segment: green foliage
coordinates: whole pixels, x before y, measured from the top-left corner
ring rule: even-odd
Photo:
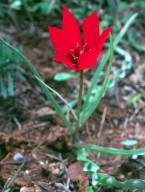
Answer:
[[[101,88],[99,94],[97,98],[93,103],[93,104],[91,103],[90,105],[89,101],[86,105],[87,106],[83,108],[81,114],[81,121],[80,123],[81,125],[85,123],[90,116],[94,111],[100,102],[103,95],[104,95],[106,87],[109,77],[111,70],[113,58],[113,46],[112,37],[110,34],[110,59],[108,67],[106,74],[105,79]]]
[[[4,18],[5,14],[5,9],[2,7],[0,7],[0,18]]]
[[[92,1],[88,1],[84,0],[85,1],[72,0],[72,1],[71,3],[67,3],[67,0],[66,3],[68,7],[72,7],[71,8],[73,12],[73,13],[78,20],[80,20],[92,13],[92,10],[95,10],[96,6],[97,5],[94,5],[90,2]]]
[[[41,14],[48,15],[56,6],[56,0],[47,1],[45,0],[39,3],[37,3],[33,6],[33,10],[34,12],[38,10],[39,10],[43,13]]]
[[[140,93],[138,93],[132,98],[129,97],[128,101],[128,105],[133,105],[137,103],[137,101],[141,98],[142,94]]]
[[[1,57],[0,64],[0,95],[5,99],[10,96],[14,96],[14,79],[15,81],[18,77],[21,80],[25,80],[25,78],[23,74],[24,73],[24,69],[19,65],[23,62],[14,54],[15,53],[1,43],[0,44],[0,59]],[[6,40],[6,42],[10,43],[10,37],[7,37]],[[21,49],[20,45],[19,47],[16,47],[16,49],[20,51]]]
[[[35,12],[39,11],[43,14],[46,15],[50,14],[51,11],[57,7],[56,0],[43,0],[40,2],[36,0],[14,0],[10,3],[10,7],[13,9],[19,9],[17,8],[21,9],[19,8],[23,9],[24,8],[26,12],[32,13]]]
[[[132,189],[143,190],[145,189],[145,181],[138,179],[133,179],[122,182],[117,181],[113,176],[109,176],[105,174],[99,173],[99,169],[100,170],[97,164],[91,161],[87,158],[88,154],[84,150],[80,150],[80,148],[77,152],[77,160],[81,162],[82,163],[84,167],[84,171],[88,173],[90,176],[92,181],[91,186],[88,187],[87,192],[93,192],[93,189],[96,189],[101,185],[109,187],[126,188]]]
[[[69,105],[65,99],[56,91],[49,86],[44,83],[41,79],[36,76],[35,76],[41,84],[42,85],[43,85],[48,88],[48,89],[54,93],[56,94],[54,95],[57,95],[66,105],[71,112],[75,120],[77,120],[77,116],[75,112],[71,106],[72,105]]]
[[[99,78],[99,75],[102,74],[103,70],[103,69],[105,66],[109,57],[109,51],[108,51],[105,56],[100,63],[92,79],[88,90],[87,91],[85,98],[85,100],[81,114],[81,118],[82,120],[81,125],[83,125],[93,112],[96,108],[99,103],[98,101],[100,100],[99,95],[103,86],[101,86],[97,84],[96,83]],[[118,78],[123,78],[127,69],[130,69],[132,60],[131,59],[130,55],[123,50],[117,46],[120,41],[125,34],[129,27],[133,22],[137,16],[137,14],[135,14],[129,19],[120,32],[116,37],[114,40],[113,46],[115,51],[117,51],[117,49],[124,58],[124,62],[122,68],[114,71],[114,73],[110,79],[109,77],[106,83],[105,88],[106,89],[102,92],[101,99],[105,92],[115,85],[116,80],[120,79]]]
[[[90,186],[89,186],[87,190],[87,192],[94,192],[93,188]]]
[[[73,78],[73,79],[77,79],[79,78],[75,75],[68,73],[64,72],[60,72],[60,73],[55,74],[54,79],[56,81],[65,81],[65,80]]]
[[[131,146],[134,145],[138,143],[136,140],[126,140],[120,143],[127,146]]]
[[[88,144],[84,144],[76,143],[76,147],[79,149],[83,149],[83,148],[91,151],[98,152],[102,154],[105,154],[117,156],[124,156],[139,155],[145,155],[145,148],[131,150],[127,150],[112,148],[103,147],[95,145]]]
[[[92,91],[93,91],[97,81],[100,74],[101,72],[102,74],[103,69],[105,66],[109,57],[109,50],[106,55],[102,60],[99,65],[91,81],[91,83],[89,89],[87,91],[86,98],[84,104],[83,108],[84,106],[84,108],[88,105],[89,101],[90,96],[91,98]],[[113,45],[115,51],[116,47],[121,40],[122,38],[123,37],[130,26],[134,21],[137,16],[137,14],[134,15],[129,19],[120,32],[116,37],[114,40]]]

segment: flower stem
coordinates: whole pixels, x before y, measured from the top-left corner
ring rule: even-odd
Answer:
[[[72,141],[74,143],[75,143],[77,134],[78,134],[79,127],[80,121],[80,115],[82,103],[82,99],[83,85],[83,70],[81,70],[80,72],[80,76],[79,87],[80,85],[79,90],[78,102],[77,109],[77,119],[79,120],[77,120],[73,136]]]

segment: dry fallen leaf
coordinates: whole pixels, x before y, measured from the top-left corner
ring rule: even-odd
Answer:
[[[83,165],[82,167],[81,163],[77,162],[75,163],[70,165],[68,169],[70,178],[73,182],[76,182],[77,180],[78,184],[79,185],[77,185],[79,189],[76,191],[81,192],[86,192],[89,185],[89,180],[87,175],[83,170]]]

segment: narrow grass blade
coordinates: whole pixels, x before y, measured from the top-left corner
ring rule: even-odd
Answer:
[[[24,166],[26,162],[24,161],[19,167],[17,171],[15,173],[12,179],[10,180],[9,181],[5,187],[6,188],[2,191],[6,192],[10,189],[9,188],[18,175],[20,171],[21,171]]]
[[[13,79],[10,73],[9,72],[7,76],[8,82],[8,95],[10,96],[14,96],[14,88]]]
[[[92,151],[97,152],[104,154],[106,154],[118,156],[124,156],[139,155],[144,155],[145,153],[145,148],[138,149],[128,150],[119,149],[113,148],[102,147],[100,146],[88,144],[84,144],[76,143],[76,147],[80,149],[84,148],[85,149]]]
[[[109,51],[107,51],[107,52],[104,58],[103,58],[98,66],[98,67],[91,81],[91,84],[87,92],[86,96],[86,100],[85,100],[83,108],[84,108],[88,105],[89,101],[89,99],[91,95],[93,89],[96,84],[97,78],[98,80],[99,75],[103,70],[103,69],[105,66],[108,60],[109,56]],[[135,14],[130,17],[130,18],[124,26],[120,32],[116,37],[114,40],[113,46],[115,50],[115,46],[117,46],[117,45],[125,34],[128,29],[133,22],[137,16],[138,15],[136,12]]]
[[[45,85],[44,87],[44,85],[40,83],[40,85],[43,91],[49,100],[52,105],[60,116],[63,121],[68,129],[69,132],[72,133],[73,133],[73,130],[69,122],[65,116],[57,102],[53,97],[52,95],[46,87]],[[21,58],[22,58],[27,65],[34,74],[34,75],[40,79],[41,79],[41,78],[38,72],[34,66],[24,55],[14,48],[9,44],[1,38],[0,37],[0,42],[1,42],[7,46],[5,47],[8,47]]]
[[[109,64],[106,75],[105,79],[103,84],[99,95],[95,102],[94,101],[92,105],[92,103],[89,105],[83,110],[82,109],[81,116],[81,125],[85,123],[86,121],[94,111],[100,102],[101,99],[103,95],[106,88],[106,87],[109,77],[111,70],[113,58],[113,47],[112,36],[110,33],[110,59]]]
[[[40,79],[36,76],[35,76],[39,82],[45,86],[51,91],[54,93],[64,102],[71,112],[75,119],[76,120],[77,120],[77,116],[75,112],[64,98],[56,91],[46,84]]]
[[[7,90],[4,82],[2,77],[1,76],[0,74],[0,91],[3,98],[6,99],[8,97],[7,92]]]
[[[134,21],[135,19],[138,15],[138,13],[136,13],[132,15],[126,23],[120,32],[116,37],[114,41],[114,46],[116,46],[120,41],[124,35],[127,31],[130,26]]]

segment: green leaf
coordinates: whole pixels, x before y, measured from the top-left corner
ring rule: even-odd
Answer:
[[[114,76],[114,81],[115,83],[116,79],[123,78],[125,77],[125,71],[121,69],[119,69],[115,71]]]
[[[75,106],[76,106],[77,102],[76,98],[75,100],[72,101],[67,104],[72,108]],[[69,109],[67,105],[64,105],[62,109],[63,112],[66,113],[70,110]]]
[[[64,72],[60,72],[60,73],[55,74],[54,79],[56,81],[64,81],[68,79],[75,78],[73,79],[77,79],[79,78],[75,75],[68,73]]]
[[[104,154],[106,154],[118,156],[124,156],[139,155],[144,155],[145,153],[145,148],[138,149],[128,150],[119,149],[113,148],[102,147],[100,146],[88,144],[84,144],[76,143],[76,147],[79,149],[83,149],[83,148],[91,151],[98,152]]]
[[[125,50],[124,50],[118,46],[116,46],[115,49],[116,52],[120,54],[120,55],[124,57],[124,61],[125,60],[121,69],[125,72],[125,70],[130,69],[132,65],[132,58],[130,54]]]
[[[99,185],[105,185],[103,186],[113,187],[111,186],[116,187],[122,187],[127,188],[140,190],[144,190],[145,188],[145,181],[138,179],[132,179],[124,182],[120,182],[116,180],[113,176],[105,176],[104,174],[104,178],[100,179],[98,182]]]
[[[82,150],[77,150],[77,160],[81,162],[84,166],[84,169],[83,170],[88,173],[89,173],[89,174],[92,178],[92,185],[94,186],[96,185],[98,181],[98,177],[96,173],[100,170],[99,166],[95,163],[92,161],[88,159],[87,160],[88,153],[86,151]]]
[[[2,97],[5,99],[7,98],[7,90],[5,85],[1,76],[0,77],[0,88]]]
[[[92,173],[96,172],[100,170],[99,166],[93,162],[86,162],[84,165],[84,169],[82,169],[86,172],[91,172],[89,173],[93,172]]]
[[[141,98],[142,94],[140,93],[136,94],[132,99],[130,97],[128,103],[129,105],[134,104]]]
[[[119,2],[118,4],[118,8],[119,12],[121,10],[127,9],[129,5],[128,4],[127,2]]]
[[[116,37],[114,41],[114,45],[113,43],[114,47],[117,46],[117,45],[122,38],[125,34],[130,26],[133,22],[134,22],[135,18],[139,15],[136,13],[132,15],[126,23],[120,32]]]
[[[6,11],[5,10],[3,7],[0,7],[0,18],[4,18],[5,16]]]
[[[87,192],[94,192],[93,188],[90,186],[89,186],[87,190]]]
[[[49,2],[39,2],[41,3],[36,3],[33,8],[33,11],[36,11],[40,9],[43,14],[47,15],[49,12]]]
[[[8,95],[10,96],[14,96],[14,90],[13,79],[10,73],[9,72],[7,76],[8,82]]]
[[[77,160],[80,161],[86,161],[87,159],[88,153],[83,150],[77,150]]]
[[[138,143],[136,140],[126,140],[120,143],[127,146],[131,146],[134,145]]]
[[[40,83],[46,87],[51,91],[57,95],[66,105],[70,110],[72,113],[72,114],[77,121],[77,116],[75,112],[64,98],[56,91],[49,86],[44,83],[41,79],[36,76],[35,76]]]
[[[48,15],[56,5],[55,1],[56,3],[56,0],[50,0],[48,1],[43,1],[39,3],[37,3],[33,6],[33,10],[34,12],[38,10],[42,10],[41,11],[44,15]]]
[[[26,79],[24,75],[20,72],[18,71],[16,71],[15,74],[15,76],[21,80],[22,81],[26,81]]]
[[[58,113],[68,129],[69,132],[72,133],[73,133],[73,130],[70,124],[70,123],[65,116],[57,102],[49,91],[46,87],[46,86],[40,83],[40,86],[48,99],[49,99],[50,102],[55,109],[57,113]],[[38,72],[34,66],[24,55],[14,48],[9,44],[1,38],[0,37],[0,42],[2,42],[5,46],[9,48],[17,55],[23,60],[24,60],[27,65],[34,74],[34,75],[40,79],[41,79],[41,78]]]
[[[12,8],[17,8],[21,6],[22,5],[22,1],[20,0],[16,0],[14,1],[10,4],[11,9]]]

